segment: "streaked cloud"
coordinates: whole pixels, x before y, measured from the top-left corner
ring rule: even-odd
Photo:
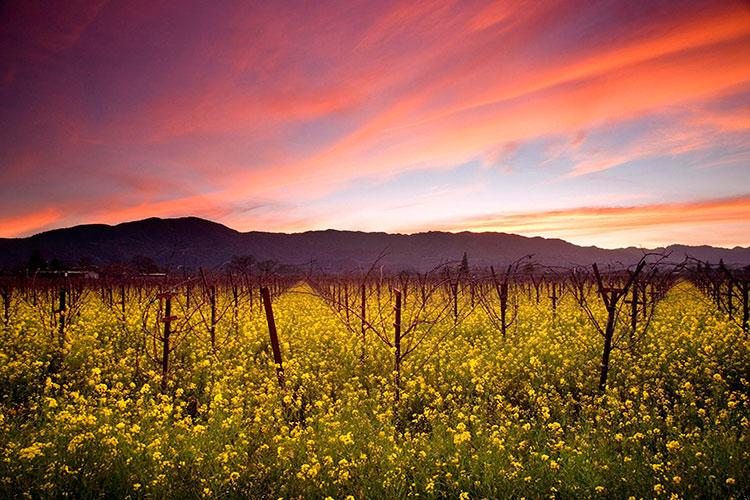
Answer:
[[[17,216],[7,217],[0,218],[0,237],[6,238],[15,237],[20,234],[26,234],[39,231],[50,228],[54,224],[62,219],[62,214],[57,208],[47,208],[38,211],[32,212]]]
[[[674,243],[699,244],[712,244],[721,246],[728,232],[750,234],[750,195],[730,198],[677,203],[652,204],[616,207],[588,206],[567,209],[520,213],[493,214],[452,221],[441,226],[442,230],[457,231],[498,231],[533,236],[540,235],[565,238],[582,244],[612,246],[613,241],[623,240],[623,233],[629,234],[635,245],[658,246]],[[738,239],[738,245],[750,246],[750,235]]]
[[[54,10],[27,2],[9,3],[0,26],[0,36],[6,47],[0,91],[0,209],[3,235],[25,235],[44,228],[87,222],[111,222],[147,216],[197,215],[213,218],[243,230],[301,230],[332,226],[366,230],[393,230],[401,219],[417,230],[477,214],[548,213],[576,208],[576,200],[609,197],[611,205],[635,192],[646,204],[737,197],[750,177],[750,10],[745,2],[623,2],[443,0],[295,4],[291,2],[180,2],[168,0],[147,3],[75,2]],[[618,230],[608,244],[619,245],[647,234]],[[341,199],[362,200],[343,210],[334,208]],[[731,245],[743,238],[726,230],[723,242]],[[408,177],[410,192],[393,188]],[[35,216],[54,209],[55,219]],[[578,237],[571,227],[560,237]]]

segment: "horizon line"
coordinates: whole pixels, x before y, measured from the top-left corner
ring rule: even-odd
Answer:
[[[286,235],[297,235],[309,233],[332,231],[346,233],[381,234],[392,236],[411,236],[434,233],[455,235],[464,234],[480,235],[485,234],[514,236],[527,239],[542,239],[550,241],[559,241],[582,248],[586,248],[606,250],[626,250],[630,249],[645,250],[654,250],[665,249],[676,246],[695,248],[705,247],[729,250],[738,250],[750,249],[750,246],[735,245],[729,246],[702,244],[697,245],[675,242],[654,247],[649,247],[634,245],[610,247],[595,245],[583,245],[572,242],[564,238],[540,235],[525,235],[512,232],[492,230],[480,230],[464,229],[460,230],[438,229],[431,229],[409,232],[372,231],[352,229],[341,229],[329,227],[324,229],[308,229],[301,231],[271,231],[255,230],[241,231],[222,222],[195,215],[184,215],[182,216],[152,216],[141,219],[127,220],[115,223],[95,222],[77,224],[52,228],[24,236],[0,237],[0,240],[21,240],[33,238],[48,233],[90,226],[102,226],[113,228],[123,225],[144,222],[149,220],[168,221],[193,219],[219,225],[240,234],[260,233]]]

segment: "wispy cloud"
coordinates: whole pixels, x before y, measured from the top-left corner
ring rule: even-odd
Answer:
[[[648,204],[628,206],[587,206],[565,209],[518,213],[488,214],[449,221],[436,225],[445,231],[498,231],[529,235],[539,235],[563,237],[579,242],[592,244],[605,242],[605,246],[626,246],[635,233],[648,234],[643,243],[661,245],[679,242],[699,244],[713,239],[717,236],[726,237],[722,230],[730,229],[735,233],[750,230],[750,194],[729,198],[673,203]],[[709,233],[694,234],[691,241],[677,241],[670,239],[685,230],[700,230],[711,231],[713,227],[722,234],[713,236]],[[750,245],[750,237],[745,237],[740,244]]]
[[[551,209],[558,198],[585,192],[614,173],[623,177],[621,191],[630,192],[638,181],[620,167],[628,163],[684,156],[691,172],[714,170],[711,191],[702,192],[706,179],[696,174],[690,191],[693,197],[729,196],[738,181],[721,168],[745,164],[742,144],[750,140],[747,116],[750,96],[750,11],[742,1],[653,3],[623,9],[614,17],[610,5],[563,0],[548,2],[468,0],[353,2],[299,5],[271,2],[188,3],[169,0],[146,5],[103,3],[56,13],[17,3],[17,18],[33,28],[20,33],[7,18],[0,22],[0,35],[10,54],[0,90],[0,212],[19,235],[34,230],[33,219],[24,227],[25,214],[39,212],[54,204],[64,224],[145,216],[192,214],[215,217],[245,229],[311,228],[362,220],[361,229],[378,229],[378,211],[405,204],[379,186],[377,206],[370,204],[331,215],[310,210],[362,179],[393,179],[410,172],[430,177],[474,161],[490,166],[470,181],[546,194],[539,209]],[[433,198],[414,194],[408,220],[430,224]],[[272,216],[243,211],[241,207],[261,201],[277,207]],[[642,134],[636,139],[614,136],[623,124],[641,124]],[[558,150],[549,152],[543,144],[551,138],[565,138]],[[475,212],[496,210],[496,202],[486,198]],[[735,96],[731,106],[717,106],[729,95]]]
[[[50,228],[62,218],[59,210],[55,208],[47,208],[40,210],[16,216],[0,218],[0,237],[7,238],[31,234]]]

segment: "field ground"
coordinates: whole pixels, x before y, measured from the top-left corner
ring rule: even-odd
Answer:
[[[517,319],[504,338],[480,308],[467,316],[453,332],[453,320],[447,317],[402,363],[400,401],[395,402],[392,350],[372,334],[363,346],[359,336],[346,328],[325,302],[302,285],[274,299],[274,308],[284,363],[285,389],[278,386],[263,311],[242,304],[235,323],[230,312],[218,322],[214,348],[197,315],[192,329],[176,333],[168,386],[162,393],[158,345],[142,333],[143,304],[128,298],[126,323],[95,292],[84,298],[79,317],[70,320],[63,349],[36,307],[25,301],[15,302],[9,326],[0,328],[0,487],[1,497],[155,497],[366,498],[631,497],[747,497],[750,493],[750,340],[692,287],[682,283],[659,305],[649,332],[631,349],[614,349],[606,394],[596,391],[603,339],[570,297],[561,301],[554,319],[546,302],[540,305],[520,294]]]

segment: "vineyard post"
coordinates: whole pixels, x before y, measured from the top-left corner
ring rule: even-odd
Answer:
[[[236,284],[232,283],[233,303],[233,316],[235,327],[238,323],[239,307],[239,293],[238,288]]]
[[[171,315],[172,307],[172,301],[171,303],[172,294],[168,292],[161,295],[164,299],[164,314],[161,320],[164,323],[162,339],[162,365],[161,388],[161,392],[166,392],[168,383],[169,361],[171,330],[171,322],[177,318]]]
[[[593,267],[599,292],[605,305],[607,312],[607,321],[604,334],[605,343],[604,344],[600,368],[600,376],[598,388],[599,392],[604,392],[608,376],[609,362],[612,346],[612,340],[614,333],[616,314],[616,293],[614,289],[605,288],[597,266],[594,262]]]
[[[729,316],[732,317],[734,313],[733,300],[733,280],[730,278],[727,284],[727,308]]]
[[[632,332],[631,337],[636,334],[638,319],[639,307],[639,287],[636,282],[633,286],[631,301],[625,301],[631,305],[631,326]]]
[[[450,283],[453,299],[453,309],[454,323],[458,323],[458,281]]]
[[[363,282],[361,286],[361,349],[360,362],[364,363],[365,354],[366,336],[366,284]]]
[[[394,345],[395,351],[394,366],[395,400],[397,403],[400,399],[400,379],[401,357],[401,292],[398,290],[394,290],[395,296],[395,305],[394,309],[395,313],[394,330]]]
[[[746,280],[743,281],[741,289],[742,293],[742,303],[743,311],[742,326],[743,332],[747,335],[750,331],[750,317],[749,302],[750,282]]]
[[[66,301],[66,287],[61,287],[59,291],[59,323],[58,327],[59,339],[60,347],[63,348],[65,343],[65,317],[67,308]]]
[[[12,290],[7,286],[3,286],[2,290],[2,294],[4,306],[4,317],[5,325],[8,326],[10,319],[10,306],[11,296]]]
[[[506,319],[507,315],[508,289],[508,284],[505,280],[500,286],[500,298],[501,312],[502,334],[505,339],[507,329],[507,323]]]
[[[127,317],[126,316],[126,300],[125,285],[123,284],[120,288],[120,303],[122,315],[122,322],[126,322]]]
[[[552,302],[552,309],[553,319],[556,315],[556,312],[558,296],[557,295],[556,283],[552,282],[551,286],[551,290],[552,292],[550,297]]]
[[[600,373],[598,389],[600,393],[605,392],[608,375],[610,355],[611,355],[613,338],[617,319],[617,304],[628,292],[631,285],[637,284],[637,280],[645,264],[645,260],[641,259],[635,270],[631,273],[628,280],[622,288],[605,287],[596,263],[592,265],[598,289],[607,311],[607,321],[604,333],[604,344],[601,361]]]
[[[350,319],[349,300],[349,291],[348,284],[344,284],[344,291],[345,311],[347,324],[349,324]]]
[[[275,323],[271,301],[270,293],[268,287],[262,287],[260,290],[266,315],[269,332],[278,381],[280,388],[284,389],[284,373],[280,346]]]
[[[507,327],[507,310],[508,288],[508,284],[507,280],[510,273],[510,266],[503,282],[499,284],[493,265],[490,267],[493,283],[495,288],[500,302],[500,314],[501,332],[504,339],[506,337]]]
[[[721,282],[717,279],[715,279],[713,289],[714,300],[717,307],[721,309]]]
[[[254,282],[250,281],[247,286],[247,295],[250,299],[250,314],[252,317],[253,311],[253,302],[255,302],[253,294],[253,283]]]
[[[216,289],[215,285],[211,285],[209,289],[210,314],[210,330],[211,346],[215,351],[216,345]]]

